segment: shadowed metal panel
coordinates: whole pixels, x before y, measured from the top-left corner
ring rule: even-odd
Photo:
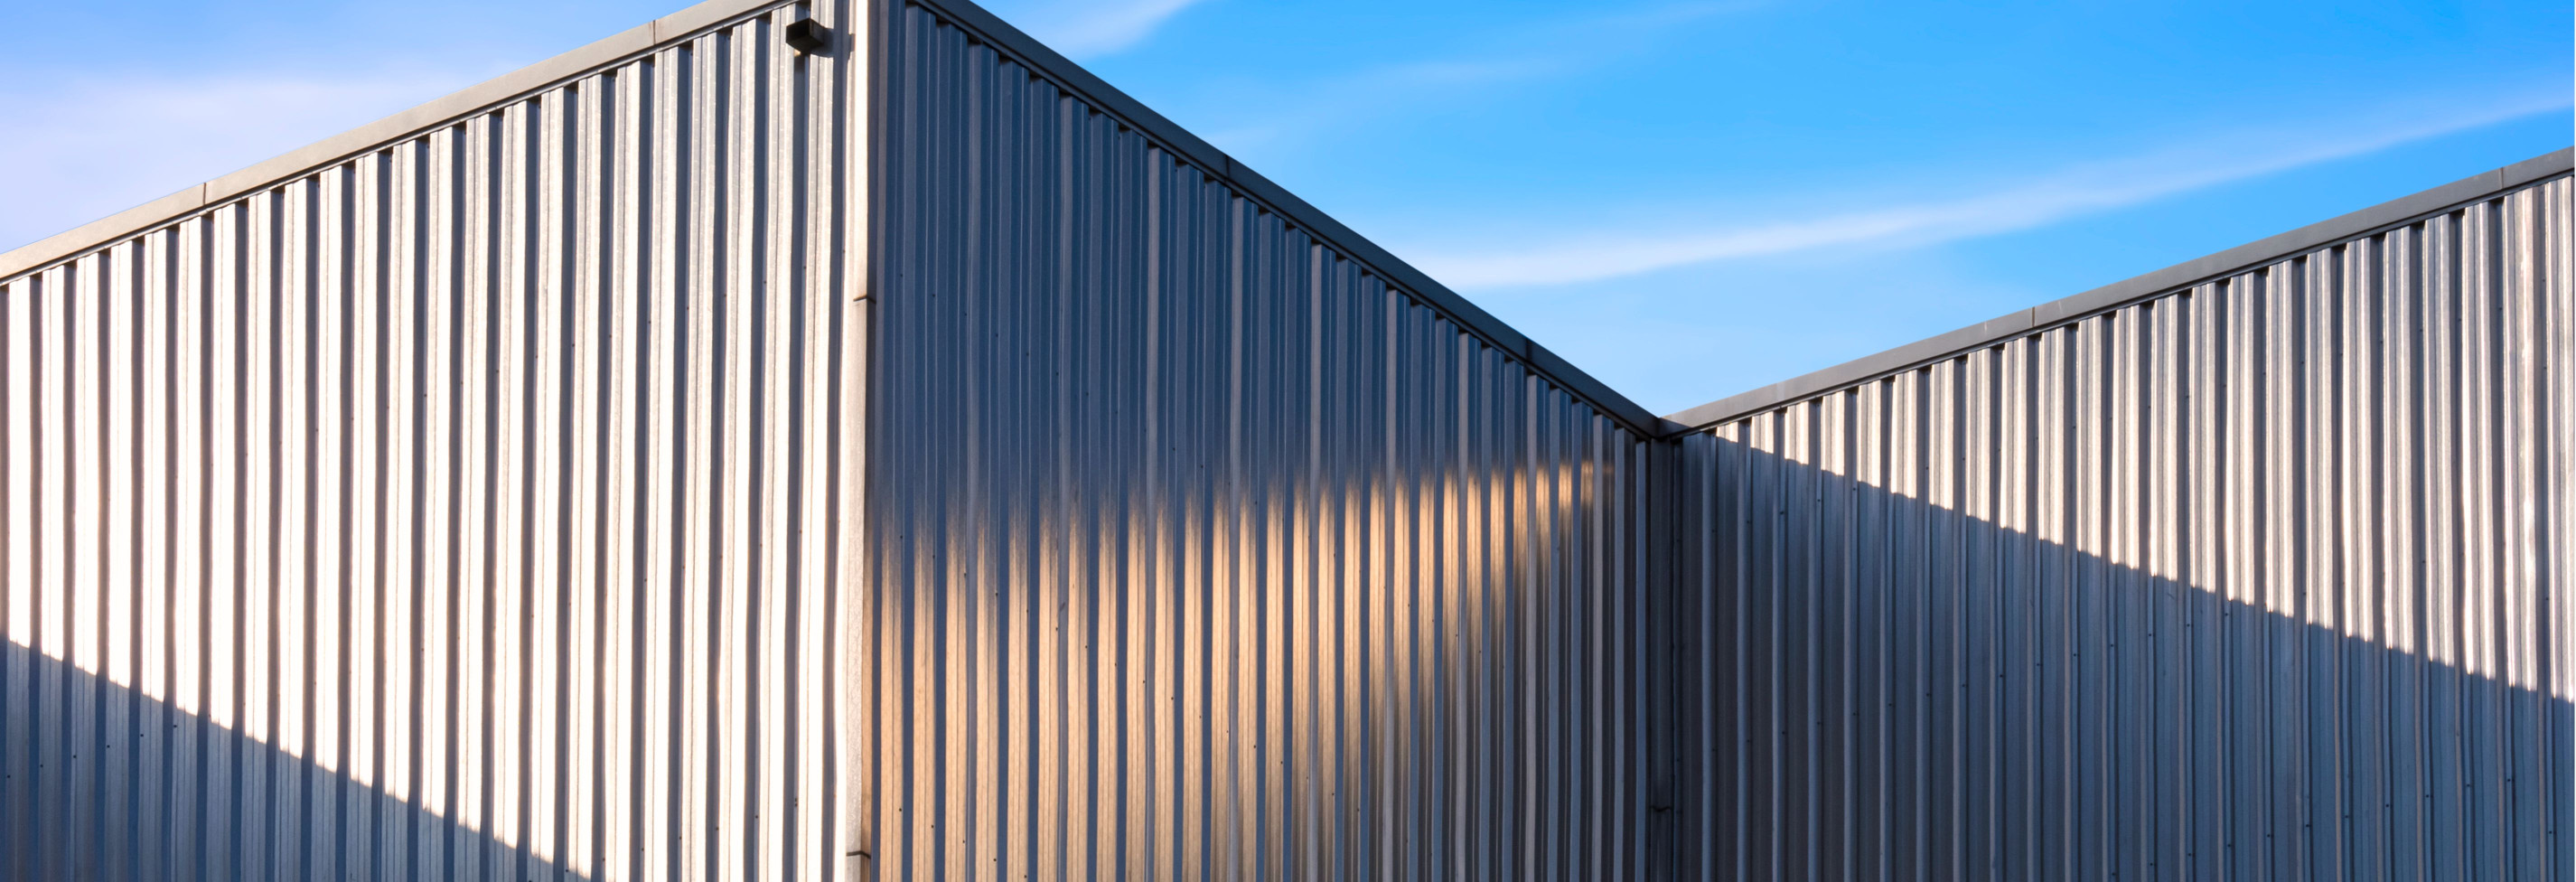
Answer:
[[[818,878],[834,873],[839,769],[834,639],[849,574],[866,304],[852,299],[859,180],[846,169],[861,133],[856,55],[796,57],[776,31],[803,14],[846,26],[848,4],[775,5],[308,172],[0,283],[0,633],[0,876],[12,879],[559,878]]]
[[[1633,776],[1642,742],[1630,685],[1641,648],[1638,507],[1652,445],[1204,169],[923,7],[883,3],[874,240],[879,368],[873,387],[871,603],[861,790],[871,862],[885,879],[1636,878],[1641,844]]]
[[[2567,577],[2576,325],[2570,270],[2570,180],[2559,176],[1887,376],[1801,398],[1682,437],[1683,573],[1694,646],[1679,693],[1694,710],[1702,750],[1690,752],[1702,878],[1935,879],[2568,879],[2571,747]]]

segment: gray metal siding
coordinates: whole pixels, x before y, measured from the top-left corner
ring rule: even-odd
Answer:
[[[2576,299],[2565,153],[2384,207],[2211,258],[1707,407],[1664,424],[1232,161],[963,2],[716,0],[420,109],[0,257],[0,879],[463,878],[2137,878],[2569,879],[2576,762],[2566,565],[2576,544]],[[822,56],[787,53],[777,29],[812,14],[842,37]]]
[[[874,244],[878,373],[872,391],[870,604],[860,638],[866,762],[858,764],[869,860],[884,879],[1638,878],[1637,792],[1640,562],[1650,550],[1635,519],[1653,445],[1220,177],[924,7],[886,2],[882,15]]]
[[[2571,759],[2568,581],[2576,312],[2570,268],[2570,180],[2564,176],[1897,372],[1789,401],[1682,437],[1680,559],[1690,648],[1677,689],[1700,743],[1678,766],[1696,818],[1701,878],[2568,879]]]
[[[851,298],[859,184],[847,168],[863,122],[855,57],[796,59],[775,31],[800,13],[846,24],[848,4],[770,6],[231,198],[0,281],[0,768],[0,879],[817,878],[834,872],[841,763],[834,636],[850,575],[866,306]]]

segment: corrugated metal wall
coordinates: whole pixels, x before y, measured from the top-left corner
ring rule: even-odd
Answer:
[[[6,536],[0,609],[0,875],[10,879],[815,878],[833,867],[837,764],[832,639],[848,558],[865,314],[848,281],[859,183],[844,160],[859,136],[857,64],[788,52],[776,30],[801,11],[845,23],[849,5],[777,6],[0,283],[0,536]]]
[[[878,312],[871,512],[875,541],[862,730],[874,737],[858,782],[872,827],[860,838],[883,879],[1638,878],[1636,671],[1642,555],[1635,515],[1649,444],[1244,195],[921,6],[886,3],[876,252]]]
[[[2563,176],[2445,213],[1721,424],[1684,439],[1689,612],[1697,633],[1684,692],[1703,740],[1681,771],[1695,785],[1702,879],[2569,879],[2571,793],[2568,562],[2576,323],[2569,250],[2570,182]]]
[[[2576,775],[2565,563],[2576,546],[2568,177],[1669,438],[1470,307],[1387,280],[1368,245],[1289,221],[1311,211],[1157,121],[1143,122],[925,6],[889,0],[689,10],[516,96],[0,282],[0,878],[457,878],[2132,878],[2568,879]],[[778,29],[809,14],[846,36],[832,52],[795,56]]]

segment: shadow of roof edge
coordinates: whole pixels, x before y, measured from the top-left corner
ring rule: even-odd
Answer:
[[[2120,306],[2165,295],[2334,242],[2357,238],[2455,209],[2576,170],[2576,148],[2563,148],[2546,154],[2198,258],[1820,370],[1666,415],[1668,431],[1694,431],[1764,410],[1836,391],[2023,335],[2063,325]]]

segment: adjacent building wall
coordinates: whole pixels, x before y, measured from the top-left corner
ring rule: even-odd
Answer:
[[[851,3],[685,12],[370,130],[308,150],[268,180],[219,180],[211,204],[0,279],[0,776],[0,879],[436,879],[821,877],[835,864],[838,664],[829,654],[849,575],[866,313],[854,301],[860,55],[794,56],[777,31],[800,14],[847,27]]]
[[[860,788],[869,826],[858,844],[881,879],[1639,878],[1643,802],[1632,783],[1645,748],[1636,683],[1645,543],[1637,519],[1652,442],[1533,370],[1517,346],[1487,335],[1235,179],[1232,164],[1188,151],[1000,44],[1010,42],[923,5],[884,3],[874,255],[879,371],[872,386],[870,607],[863,613]]]
[[[1724,416],[1683,438],[1684,592],[1695,635],[1678,701],[1693,709],[1700,749],[1684,755],[1700,879],[2569,879],[2571,793],[2569,606],[2571,428],[2576,428],[2576,301],[2570,275],[2570,186],[2563,152],[2543,179],[2162,292]]]

